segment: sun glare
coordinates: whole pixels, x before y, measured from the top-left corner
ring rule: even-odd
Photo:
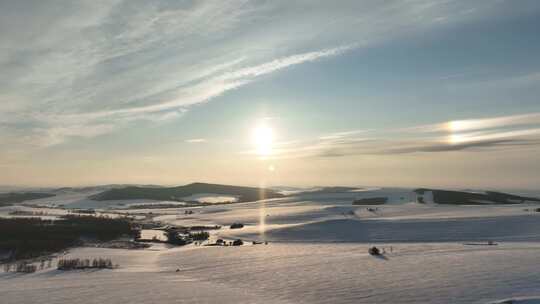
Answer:
[[[459,132],[467,129],[468,125],[466,121],[461,121],[457,120],[455,121],[451,121],[447,123],[447,127],[450,132]]]
[[[448,142],[454,145],[463,143],[470,140],[470,133],[466,133],[469,132],[479,124],[469,120],[457,120],[455,121],[451,121],[447,123],[447,129],[449,133],[448,138]]]
[[[253,132],[253,141],[256,147],[257,154],[261,156],[269,156],[272,151],[273,135],[273,131],[270,127],[266,126],[260,126],[255,128]]]
[[[459,144],[465,141],[465,139],[463,135],[457,134],[450,134],[448,140],[450,144]]]

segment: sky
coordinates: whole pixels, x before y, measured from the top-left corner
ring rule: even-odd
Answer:
[[[179,185],[197,181],[244,185],[305,187],[320,185],[540,189],[540,2],[535,0],[439,1],[410,0],[396,1],[290,1],[144,1],[128,0],[52,1],[0,1],[0,184],[23,186],[74,186],[108,184],[148,184]]]

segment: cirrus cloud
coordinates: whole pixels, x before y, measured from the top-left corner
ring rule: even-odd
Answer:
[[[229,91],[243,87],[266,75],[284,70],[289,67],[339,55],[354,48],[369,46],[413,32],[419,32],[492,14],[497,11],[498,4],[487,1],[472,5],[457,1],[344,1],[338,6],[325,1],[296,2],[286,1],[261,2],[257,1],[139,1],[116,0],[112,1],[81,1],[73,2],[13,1],[0,3],[0,67],[3,72],[0,76],[0,123],[10,128],[15,124],[25,124],[23,138],[42,138],[40,146],[56,145],[75,137],[88,138],[123,128],[138,120],[161,122],[181,117],[190,106],[207,102]]]

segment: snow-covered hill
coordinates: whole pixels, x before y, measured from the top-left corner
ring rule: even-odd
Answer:
[[[303,193],[295,196],[256,202],[189,208],[194,212],[186,214],[185,209],[152,209],[154,220],[177,225],[223,225],[222,230],[212,231],[211,239],[223,238],[228,239],[240,238],[246,241],[269,241],[268,245],[253,245],[249,242],[239,247],[208,247],[191,245],[171,248],[161,245],[142,250],[91,248],[72,249],[68,257],[108,257],[121,268],[112,270],[63,272],[55,270],[43,270],[30,275],[0,274],[0,303],[307,303],[504,303],[505,299],[514,299],[515,303],[536,303],[540,294],[540,213],[534,211],[538,204],[456,206],[452,205],[418,204],[410,189],[381,189],[340,193]],[[352,200],[373,195],[390,197],[389,204],[378,206],[352,206]],[[386,251],[383,258],[368,255],[368,247],[375,245]],[[235,222],[245,223],[244,229],[229,229],[228,225]],[[497,245],[487,246],[485,241],[494,241]],[[129,212],[148,213],[149,209]]]

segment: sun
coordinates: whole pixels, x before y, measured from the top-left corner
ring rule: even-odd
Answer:
[[[261,156],[268,156],[272,153],[273,133],[273,129],[267,126],[257,126],[253,131],[253,141],[256,147],[257,154]]]
[[[259,126],[254,129],[254,140],[256,144],[260,145],[264,145],[271,144],[273,140],[273,131],[270,127],[266,126]]]

